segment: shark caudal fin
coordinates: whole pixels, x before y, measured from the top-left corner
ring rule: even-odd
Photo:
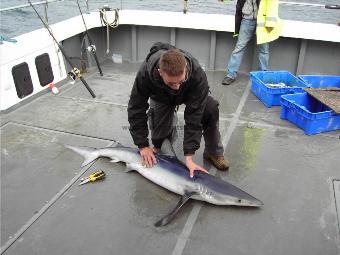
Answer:
[[[79,154],[85,159],[81,166],[82,167],[86,166],[87,165],[95,160],[99,157],[99,155],[96,151],[98,150],[93,148],[87,147],[79,147],[67,145],[64,146],[69,149],[70,149]]]

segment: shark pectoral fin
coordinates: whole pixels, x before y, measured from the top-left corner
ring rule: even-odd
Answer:
[[[136,171],[136,164],[130,163],[131,164],[127,163],[126,166],[126,170],[123,172],[127,173],[132,171]]]
[[[165,216],[159,220],[154,224],[157,227],[164,226],[171,222],[180,209],[193,195],[198,194],[195,192],[186,192],[181,198],[173,210]]]
[[[113,159],[109,162],[113,163],[117,163],[121,161],[117,158],[110,158]]]

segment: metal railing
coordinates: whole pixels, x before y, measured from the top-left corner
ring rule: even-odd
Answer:
[[[27,7],[30,7],[30,4],[22,4],[24,5],[19,5],[5,8],[1,9],[0,8],[0,12],[8,11],[13,10],[19,9]],[[31,4],[34,5],[41,5],[43,4],[47,5],[49,3],[60,1],[65,1],[63,0],[44,0],[46,1],[35,2]],[[87,2],[89,0],[85,1]]]
[[[48,8],[48,4],[54,2],[65,1],[63,0],[44,0],[46,1],[35,2],[31,4],[34,5],[45,5],[45,19],[47,23],[48,21],[48,14],[47,10]],[[29,4],[22,4],[24,5],[20,5],[4,8],[5,9],[0,9],[0,12],[10,11],[24,8],[32,6]],[[88,2],[88,0],[85,1]]]
[[[23,4],[21,5],[13,6],[1,9],[0,8],[0,12],[11,11],[11,10],[15,10],[23,8],[30,7],[30,4]],[[48,4],[49,3],[63,1],[65,0],[44,0],[46,1],[35,2],[31,4],[34,5],[45,5],[45,8],[47,8]],[[89,13],[89,1],[91,0],[85,0],[86,4],[86,12]],[[123,7],[123,1],[121,0],[121,10]]]
[[[302,2],[286,1],[279,1],[280,5],[285,6],[291,6],[294,8],[303,7],[310,8],[315,10],[324,8],[329,9],[340,9],[340,4],[319,4]],[[70,2],[75,2],[75,0],[35,0],[38,2],[32,2],[32,5],[44,5],[44,16],[46,23],[50,19],[48,18],[60,21],[60,18],[64,17],[63,13],[56,18],[56,15],[53,13],[48,14],[48,8],[50,3],[67,1]],[[180,1],[174,4],[162,5],[162,10],[173,11],[181,11],[183,6],[185,13],[189,10],[189,0],[182,0],[183,3]],[[126,1],[122,0],[107,0],[107,4],[114,2],[117,7],[120,1],[120,10],[123,10],[123,3],[125,4],[124,8],[139,9],[139,0],[130,0]],[[209,0],[214,8],[212,13],[221,13],[221,9],[226,14],[233,15],[232,7],[222,8],[220,4],[217,1]],[[30,3],[15,6],[7,7],[0,9],[0,13],[2,13],[30,7]],[[98,2],[105,2],[104,0],[100,1],[80,0],[84,5],[85,3],[86,13],[90,13],[91,5],[94,5]],[[143,8],[154,10],[157,10],[157,8],[152,7],[152,3],[148,5],[146,2],[147,8],[143,3]],[[197,4],[196,6],[192,6],[193,11],[200,11],[200,10]],[[7,21],[2,20],[3,23],[6,23],[10,26],[14,22],[6,20]],[[207,4],[204,5],[204,1],[201,0],[196,2],[200,2],[207,8]],[[236,1],[234,0],[233,3],[230,2],[229,6],[235,5]],[[282,17],[289,19],[289,14]],[[9,14],[7,19],[11,19],[13,17]],[[150,3],[154,2],[155,3],[158,1],[154,0],[150,1]],[[11,29],[11,27],[7,30],[9,30],[16,35]],[[22,32],[27,32],[24,27]],[[315,18],[316,21],[319,22],[319,18]],[[335,0],[330,0],[333,2],[338,2]],[[325,19],[320,17],[320,20],[325,20]],[[321,14],[315,17],[322,16]],[[65,15],[66,18],[70,15]],[[331,23],[335,22],[332,19]],[[215,6],[218,4],[220,6]],[[52,7],[50,7],[50,11]],[[7,34],[10,32],[6,32]],[[226,1],[230,0],[223,0]]]

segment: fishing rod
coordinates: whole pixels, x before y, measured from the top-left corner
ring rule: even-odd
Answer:
[[[83,14],[81,10],[81,8],[79,4],[79,1],[77,0],[77,4],[83,21],[83,23],[85,27],[85,32],[89,41],[90,46],[86,49],[93,54],[94,58],[98,68],[100,75],[103,76],[103,73],[98,60],[96,53],[96,49],[95,45],[92,44],[92,40],[89,33],[84,19]]]
[[[63,48],[58,41],[57,41],[52,32],[50,29],[49,25],[44,21],[37,11],[33,5],[30,0],[28,0],[28,2],[35,12],[53,39],[62,53],[66,60],[69,64],[71,66],[72,70],[76,75],[82,82],[93,98],[97,97],[96,96],[92,90],[82,76],[78,68],[75,67],[68,56],[67,55]]]

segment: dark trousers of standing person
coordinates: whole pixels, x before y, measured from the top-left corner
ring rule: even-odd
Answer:
[[[172,106],[166,105],[160,102],[150,99],[150,108],[148,112],[149,120],[149,125],[151,132],[151,137],[153,145],[157,148],[160,148],[163,141],[167,138],[173,143],[174,136],[177,136],[176,127],[177,121],[176,106]],[[212,155],[223,155],[224,151],[223,146],[221,142],[221,136],[219,130],[219,111],[218,107],[219,105],[218,101],[208,95],[208,97],[206,105],[201,122],[203,129],[203,135],[205,143],[205,153],[208,153]]]

